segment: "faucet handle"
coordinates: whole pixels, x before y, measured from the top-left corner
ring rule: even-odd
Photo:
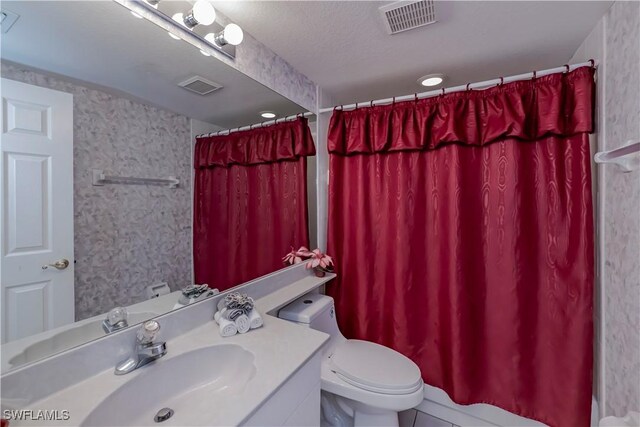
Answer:
[[[102,323],[103,330],[108,334],[121,329],[129,326],[127,321],[128,315],[126,308],[122,307],[116,307],[110,311],[105,318]]]
[[[147,344],[152,343],[155,339],[157,335],[160,330],[160,324],[155,320],[149,320],[145,322],[140,328],[137,333],[137,339],[140,344]]]
[[[107,315],[107,320],[110,325],[116,325],[120,322],[125,321],[126,323],[128,316],[128,312],[126,308],[122,307],[114,307]]]

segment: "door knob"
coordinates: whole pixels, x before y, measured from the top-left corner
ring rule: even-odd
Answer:
[[[70,262],[66,259],[60,259],[51,264],[41,266],[43,270],[50,268],[48,267],[53,267],[59,270],[63,270],[67,268],[68,267]]]

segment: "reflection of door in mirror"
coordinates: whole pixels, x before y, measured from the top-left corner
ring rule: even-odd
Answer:
[[[74,321],[73,211],[73,98],[70,94],[2,78],[2,146],[3,176],[1,222],[4,236],[3,240],[1,268],[2,306],[2,343],[14,340],[70,323]]]

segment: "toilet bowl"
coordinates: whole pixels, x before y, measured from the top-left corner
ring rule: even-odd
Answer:
[[[321,377],[322,399],[322,424],[339,427],[348,426],[398,426],[398,412],[415,407],[423,400],[423,384],[419,368],[410,360],[394,350],[372,342],[346,339],[339,331],[332,297],[319,294],[308,294],[286,306],[279,311],[278,317],[330,334],[330,340],[323,350]]]

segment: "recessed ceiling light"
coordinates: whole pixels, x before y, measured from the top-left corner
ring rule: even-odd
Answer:
[[[264,118],[271,119],[276,117],[276,114],[273,112],[268,111],[265,111],[260,113],[260,115]]]
[[[445,76],[442,74],[429,74],[418,79],[417,83],[423,86],[430,87],[437,86],[443,83]]]

